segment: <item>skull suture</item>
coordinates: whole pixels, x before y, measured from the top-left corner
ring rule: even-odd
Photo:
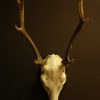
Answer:
[[[16,25],[16,29],[28,40],[28,42],[31,46],[33,50],[35,50],[37,56],[37,60],[35,60],[36,65],[37,64],[40,64],[41,66],[41,80],[45,89],[47,92],[50,100],[58,100],[59,95],[62,89],[64,84],[66,81],[65,67],[69,65],[69,63],[73,62],[73,60],[69,59],[69,55],[72,45],[73,41],[81,29],[83,25],[87,20],[88,19],[85,19],[84,15],[83,4],[83,0],[78,0],[78,5],[79,19],[79,23],[77,27],[73,33],[73,34],[68,44],[68,48],[67,46],[65,57],[63,59],[59,56],[54,54],[50,55],[49,55],[44,59],[43,60],[34,42],[29,35],[25,29],[24,24],[24,0],[17,0],[19,6],[20,14],[20,25],[22,26],[18,27]]]

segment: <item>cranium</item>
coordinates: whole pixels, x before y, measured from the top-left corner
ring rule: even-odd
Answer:
[[[59,96],[60,93],[62,89],[64,84],[65,84],[67,78],[66,75],[65,70],[66,66],[70,66],[68,65],[74,61],[74,60],[69,58],[69,53],[71,49],[73,41],[79,32],[83,25],[87,20],[87,18],[86,20],[84,16],[83,5],[83,0],[78,0],[78,5],[79,19],[79,23],[77,27],[73,33],[73,34],[69,42],[66,52],[65,57],[63,59],[58,55],[54,55],[56,54],[48,55],[44,60],[41,56],[35,44],[25,29],[24,24],[24,0],[17,0],[19,6],[20,12],[20,24],[21,26],[19,27],[15,26],[18,31],[28,40],[28,42],[31,46],[33,50],[35,50],[37,56],[37,60],[35,60],[36,65],[37,64],[40,64],[41,66],[41,80],[43,84],[45,90],[47,91],[49,99],[52,100],[58,100]]]
[[[62,63],[62,58],[60,56],[53,54],[48,56],[47,56],[44,62],[44,65],[42,66],[41,73],[42,71],[41,76],[41,80],[45,89],[47,92],[50,99],[51,100],[58,100],[58,97],[63,86],[66,81],[65,67]]]

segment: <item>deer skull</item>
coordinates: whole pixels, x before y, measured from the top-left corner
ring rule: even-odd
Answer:
[[[17,0],[19,6],[20,12],[20,24],[21,26],[19,27],[15,26],[18,31],[22,33],[22,34],[28,41],[28,42],[31,46],[33,50],[35,50],[37,56],[37,60],[35,60],[36,65],[37,64],[40,64],[41,66],[41,80],[45,89],[47,92],[50,100],[58,100],[59,95],[66,81],[66,77],[65,68],[67,66],[74,61],[72,60],[74,59],[70,59],[69,57],[69,53],[71,49],[73,40],[74,40],[77,35],[85,22],[87,21],[87,18],[86,20],[84,16],[83,5],[83,0],[78,0],[79,18],[79,23],[72,36],[69,42],[66,52],[65,57],[63,59],[58,55],[54,55],[56,54],[49,55],[44,59],[43,60],[35,44],[25,29],[24,24],[24,0]]]
[[[65,67],[66,66],[62,65],[62,58],[60,56],[53,54],[48,56],[47,56],[45,60],[44,61],[44,65],[42,66],[41,73],[41,80],[45,89],[47,92],[50,99],[51,100],[58,100],[58,96],[59,96],[61,89],[62,91],[63,86],[66,81]]]

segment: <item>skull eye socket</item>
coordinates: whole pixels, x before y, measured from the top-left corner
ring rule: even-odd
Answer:
[[[41,74],[44,74],[44,69],[41,69]]]
[[[65,68],[64,67],[63,72],[65,72]]]

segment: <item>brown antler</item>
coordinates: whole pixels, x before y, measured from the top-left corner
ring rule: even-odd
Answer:
[[[88,18],[85,18],[84,15],[83,4],[83,0],[78,0],[78,5],[79,19],[79,23],[77,27],[73,33],[73,34],[69,42],[66,52],[65,58],[63,60],[63,64],[66,65],[70,63],[73,63],[74,61],[74,59],[70,59],[69,55],[70,53],[71,47],[72,49],[72,44],[75,38],[80,31],[84,23],[87,22]]]
[[[37,56],[37,60],[35,60],[35,63],[38,64],[42,64],[43,62],[43,60],[35,44],[25,29],[24,22],[24,0],[17,0],[20,12],[20,25],[22,26],[18,27],[15,25],[16,29],[20,32],[22,33],[22,34],[28,41],[31,46],[35,51]]]

